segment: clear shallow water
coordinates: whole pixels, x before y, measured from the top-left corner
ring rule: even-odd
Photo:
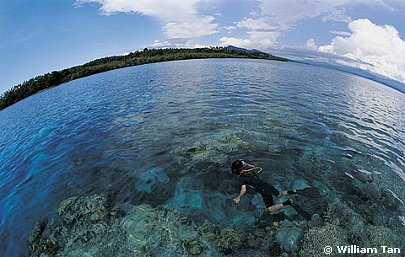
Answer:
[[[235,158],[245,158],[264,168],[261,176],[280,189],[300,187],[306,184],[320,188],[328,201],[339,199],[370,219],[384,222],[404,216],[405,187],[405,95],[375,82],[337,71],[293,63],[233,59],[229,60],[193,60],[152,64],[117,70],[77,80],[32,96],[0,112],[0,212],[1,256],[17,256],[27,253],[27,239],[34,222],[54,214],[60,201],[71,196],[107,192],[118,202],[149,203],[154,206],[163,205],[189,211],[197,222],[207,218],[223,226],[252,227],[262,208],[260,200],[251,195],[237,207],[229,200],[236,196],[239,188],[228,172],[230,163]],[[402,204],[398,207],[372,212],[379,200],[372,197],[372,190],[387,190],[388,197],[398,199]],[[369,199],[354,197],[353,192],[371,190]]]

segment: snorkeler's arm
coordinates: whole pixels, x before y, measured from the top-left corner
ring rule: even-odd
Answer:
[[[253,168],[255,168],[255,165],[250,164],[246,163],[245,163],[248,167]]]
[[[239,203],[240,201],[241,196],[243,196],[246,192],[246,185],[242,185],[241,188],[241,190],[238,196],[237,197],[233,199],[236,203]]]

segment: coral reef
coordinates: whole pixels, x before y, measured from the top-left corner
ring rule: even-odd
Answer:
[[[323,250],[325,246],[342,246],[349,245],[347,240],[347,236],[344,230],[338,226],[328,223],[323,226],[309,229],[305,235],[304,235],[302,248],[300,252],[299,251],[299,256],[304,257],[318,257],[325,256]]]
[[[226,254],[230,254],[231,253],[236,252],[241,248],[243,247],[244,243],[244,234],[242,234],[242,236],[236,231],[232,229],[227,228],[220,231],[220,239],[217,245],[217,248],[218,246],[220,252],[222,252]]]
[[[403,239],[405,235],[404,230],[400,227],[392,227],[370,224],[367,220],[357,213],[347,205],[337,200],[329,204],[328,209],[322,222],[318,215],[314,215],[308,224],[310,228],[305,234],[302,243],[302,247],[298,254],[301,256],[324,256],[323,249],[326,246],[346,246],[353,245],[361,247],[375,247],[386,246],[396,248],[400,248],[403,253],[405,246]],[[369,256],[385,256],[381,251],[378,253]],[[393,254],[389,256],[400,256],[400,254]]]
[[[33,229],[29,241],[30,256],[56,256],[60,257],[81,256],[222,256],[296,256],[309,257],[324,256],[323,250],[325,246],[342,246],[357,245],[361,247],[378,247],[382,245],[404,249],[404,230],[400,227],[391,227],[369,223],[365,218],[358,214],[346,204],[337,199],[329,203],[327,211],[321,214],[313,214],[311,220],[291,221],[285,219],[269,221],[262,226],[250,226],[250,229],[240,229],[233,227],[222,227],[207,220],[200,223],[196,223],[190,213],[184,212],[171,208],[158,207],[154,208],[146,204],[135,206],[129,203],[112,204],[110,197],[106,195],[93,195],[86,197],[72,197],[62,201],[54,218],[37,223]],[[196,189],[185,180],[181,182],[179,187],[182,195],[185,188],[191,192]],[[240,213],[232,218],[241,222],[248,217]],[[176,199],[181,203],[192,205],[196,203]],[[195,210],[202,209],[201,206],[189,206]],[[225,212],[233,208],[228,207],[221,210]],[[219,207],[212,207],[210,211],[214,211]],[[389,256],[400,256],[393,254]]]
[[[138,179],[135,185],[135,189],[138,191],[142,192],[151,193],[153,189],[157,188],[159,183],[164,184],[168,183],[169,182],[169,178],[166,174],[163,169],[159,168],[152,168],[145,171],[139,173],[137,176]]]
[[[298,251],[300,247],[300,243],[302,238],[303,233],[303,229],[292,223],[293,222],[285,221],[287,222],[283,222],[281,226],[277,229],[277,233],[276,238],[278,243],[281,247],[281,248],[287,252],[293,253]]]
[[[264,231],[253,233],[231,228],[220,228],[206,220],[201,226],[197,226],[187,214],[171,209],[153,208],[149,205],[134,206],[129,204],[110,205],[109,198],[105,195],[94,195],[87,197],[74,197],[67,199],[61,203],[55,218],[45,222],[36,224],[29,239],[30,256],[116,256],[219,256],[236,253],[240,256],[261,256],[277,251],[277,255],[269,254],[277,257],[281,250],[274,241],[272,233]]]
[[[253,226],[255,222],[255,218],[259,213],[255,210],[251,211],[246,209],[242,210],[238,210],[238,208],[249,208],[248,204],[245,206],[235,204],[228,196],[217,191],[213,191],[203,187],[203,185],[198,181],[189,177],[182,177],[177,183],[173,197],[166,202],[165,207],[168,208],[172,208],[193,214],[195,220],[202,222],[207,219],[214,223],[229,226],[243,228]],[[260,199],[262,205],[264,205],[263,200]]]
[[[191,162],[195,163],[202,162],[208,162],[223,165],[227,163],[228,154],[243,153],[249,152],[249,143],[243,140],[242,137],[235,133],[225,132],[216,136],[202,137],[198,138],[193,142],[191,146],[180,148],[174,150],[174,158],[179,162]]]

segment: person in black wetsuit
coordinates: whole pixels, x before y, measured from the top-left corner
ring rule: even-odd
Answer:
[[[274,204],[273,195],[277,197],[293,194],[296,194],[296,191],[279,191],[272,185],[260,179],[258,175],[253,171],[249,171],[250,168],[254,168],[255,166],[247,163],[243,160],[238,160],[233,162],[231,168],[233,174],[237,175],[241,182],[241,191],[237,197],[233,199],[236,203],[240,203],[240,198],[245,194],[248,187],[254,190],[262,196],[265,205],[269,212],[273,212],[281,209],[285,206],[294,204],[290,199],[280,204]]]

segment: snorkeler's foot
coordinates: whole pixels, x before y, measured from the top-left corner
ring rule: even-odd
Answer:
[[[297,190],[290,190],[286,191],[288,195],[292,195],[297,194]]]
[[[289,194],[288,192],[290,191],[280,191],[278,197],[285,196]]]
[[[319,197],[320,195],[318,188],[310,187],[308,188],[297,190],[290,190],[286,191],[288,195],[294,195],[296,194],[309,197]]]
[[[288,200],[283,202],[282,205],[285,206],[289,205],[293,205],[294,203],[292,199],[290,199]]]

